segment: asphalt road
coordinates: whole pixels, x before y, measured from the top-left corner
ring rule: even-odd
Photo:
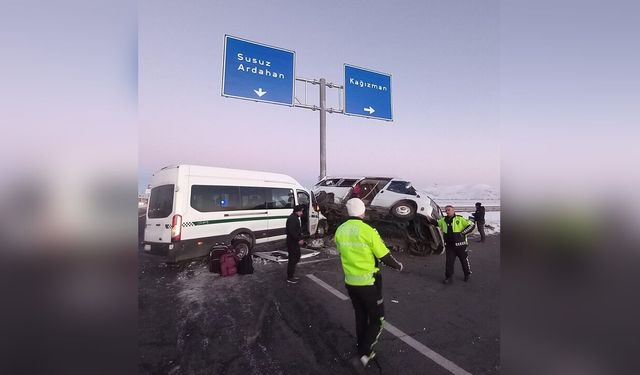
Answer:
[[[342,300],[305,275],[312,275],[346,295],[339,261],[334,252],[329,249],[308,263],[303,262],[298,267],[299,285],[288,285],[285,281],[286,265],[256,261],[254,274],[225,277],[209,273],[204,262],[196,261],[175,266],[164,265],[156,258],[140,251],[139,295],[139,373],[152,374],[350,374],[346,361],[354,354],[355,344],[354,316],[350,302]],[[499,351],[499,236],[488,236],[485,243],[472,242],[470,246],[470,260],[473,273],[470,283],[463,282],[460,264],[456,264],[455,283],[443,286],[444,256],[417,257],[402,253],[393,253],[407,268],[401,273],[383,267],[383,290],[386,320],[404,333],[464,370],[474,374],[494,374],[500,372]],[[450,372],[391,333],[384,331],[376,349],[382,374],[446,374]],[[380,374],[378,367],[369,366],[368,374]]]

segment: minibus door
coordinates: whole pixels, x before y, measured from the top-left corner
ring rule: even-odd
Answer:
[[[315,206],[312,201],[310,194],[305,191],[301,190],[297,190],[297,196],[298,204],[304,205],[305,207],[301,221],[303,233],[307,235],[311,235],[316,233],[318,225],[319,214]]]

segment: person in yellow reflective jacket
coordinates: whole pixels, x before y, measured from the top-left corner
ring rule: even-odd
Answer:
[[[438,224],[444,235],[446,252],[446,257],[445,278],[442,283],[449,284],[453,281],[452,277],[454,273],[455,258],[459,258],[463,269],[465,283],[469,280],[471,274],[467,248],[468,244],[467,238],[467,234],[471,233],[475,228],[475,224],[461,216],[455,214],[455,209],[450,205],[446,205],[445,210],[446,216],[438,220]]]
[[[358,198],[352,198],[345,204],[350,218],[338,227],[335,234],[336,245],[340,256],[345,279],[346,288],[350,297],[355,313],[358,356],[351,359],[350,364],[357,373],[364,373],[367,363],[375,356],[374,347],[382,330],[382,326],[384,319],[384,308],[382,294],[382,280],[378,266],[378,260],[393,268],[402,271],[403,265],[392,256],[377,231],[372,227],[364,222],[365,208],[363,201]]]

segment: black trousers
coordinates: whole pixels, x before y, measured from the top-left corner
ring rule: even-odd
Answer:
[[[299,246],[295,246],[288,244],[288,254],[287,275],[286,277],[290,279],[294,277],[295,271],[296,266],[300,259],[301,255],[300,248]]]
[[[481,241],[484,241],[485,239],[485,232],[484,225],[485,227],[485,222],[478,222],[476,223],[479,234],[480,232]]]
[[[355,313],[357,344],[358,356],[366,355],[370,357],[382,331],[382,326],[384,319],[384,307],[382,295],[382,281],[381,276],[378,272],[374,285],[368,286],[356,286],[346,285]]]
[[[451,277],[454,273],[454,267],[456,257],[460,260],[464,274],[467,275],[471,274],[470,267],[468,259],[467,246],[462,246],[458,247],[454,246],[446,246],[446,264],[445,277],[447,278]]]

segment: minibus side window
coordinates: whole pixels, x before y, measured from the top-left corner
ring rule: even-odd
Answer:
[[[280,188],[269,188],[270,194],[268,197],[267,208],[272,209],[288,209],[293,208],[294,204],[294,193],[292,189]]]
[[[193,185],[191,189],[191,207],[201,212],[232,211],[241,209],[239,189],[237,186],[219,186],[197,185]]]
[[[260,187],[240,187],[241,205],[242,210],[262,209],[266,209],[267,206],[266,201],[266,197],[267,189]]]

